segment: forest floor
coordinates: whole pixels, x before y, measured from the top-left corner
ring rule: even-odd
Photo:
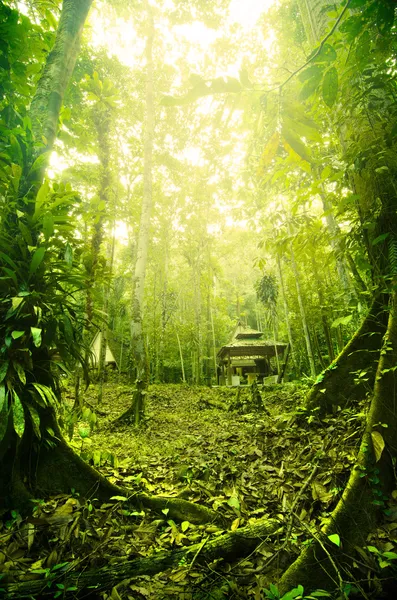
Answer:
[[[95,418],[91,409],[85,410],[83,419],[74,425],[73,447],[112,482],[130,488],[132,499],[115,497],[104,504],[93,498],[83,500],[75,489],[70,494],[34,500],[33,518],[23,520],[17,512],[0,518],[0,576],[6,582],[45,577],[53,585],[54,597],[63,597],[65,591],[57,578],[73,562],[78,569],[85,570],[158,553],[207,541],[268,517],[280,519],[280,529],[265,539],[250,556],[229,564],[221,559],[204,565],[198,557],[171,570],[122,582],[113,588],[96,592],[95,598],[155,600],[170,598],[189,600],[236,598],[261,600],[268,597],[264,590],[276,581],[335,506],[345,485],[356,456],[365,421],[365,406],[344,409],[320,421],[315,413],[307,414],[301,407],[307,388],[301,385],[270,386],[261,391],[265,411],[246,412],[251,392],[247,388],[240,392],[240,411],[228,411],[207,404],[213,400],[229,404],[236,395],[236,389],[193,387],[182,385],[152,385],[148,393],[145,422],[138,431],[133,425],[116,424],[115,420],[129,405],[132,390],[129,385],[116,381],[105,383],[104,398]],[[224,516],[225,528],[212,524],[195,525],[187,521],[177,522],[167,517],[167,508],[159,514],[133,505],[133,495],[138,492],[184,498],[211,508]],[[388,520],[367,543],[381,552],[397,552],[397,508],[391,499]],[[381,568],[379,555],[363,550],[360,559],[366,574],[371,571],[375,580]],[[97,386],[91,386],[84,397],[91,407],[96,408]]]

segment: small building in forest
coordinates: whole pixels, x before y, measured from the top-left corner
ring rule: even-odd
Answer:
[[[218,385],[233,385],[250,384],[254,381],[262,382],[273,375],[273,382],[281,381],[286,364],[288,344],[272,340],[264,339],[263,333],[245,326],[240,321],[236,326],[229,343],[221,348],[217,354],[218,370]]]
[[[129,350],[129,345],[120,340],[109,330],[107,333],[107,340],[105,358],[105,366],[121,372],[128,372]],[[90,345],[91,356],[91,360],[93,368],[98,368],[102,338],[102,331],[98,331],[95,335]]]

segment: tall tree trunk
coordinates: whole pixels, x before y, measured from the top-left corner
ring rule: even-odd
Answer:
[[[314,355],[307,322],[306,314],[301,291],[300,278],[300,274],[296,263],[295,256],[292,244],[290,246],[291,264],[294,275],[300,312],[304,334],[306,346],[307,354],[309,362],[311,377],[316,378],[316,370],[315,366]]]
[[[24,191],[24,195],[28,189],[31,195],[35,194],[40,186],[49,162],[49,157],[55,141],[57,132],[59,115],[66,89],[75,65],[79,50],[81,37],[84,25],[93,0],[63,0],[62,10],[53,48],[49,54],[30,107],[29,113],[32,124],[32,130],[38,144],[44,140],[44,146],[37,146],[32,155],[32,164],[39,156],[44,155],[39,168],[35,169],[33,173],[28,176]]]
[[[101,329],[101,339],[98,369],[98,404],[101,404],[103,399],[103,390],[106,379],[106,355],[108,344],[108,332],[109,326],[108,319],[109,297],[109,285],[105,285],[103,291],[103,311],[105,320],[102,324]],[[112,276],[115,246],[115,235],[114,224],[113,227],[113,233],[111,242],[108,252],[109,278]]]
[[[90,257],[86,283],[86,312],[88,321],[91,322],[93,318],[93,292],[97,277],[100,260],[100,252],[104,234],[104,227],[106,216],[105,211],[109,203],[109,193],[111,181],[110,173],[109,160],[110,151],[109,146],[109,138],[111,117],[109,110],[101,110],[95,106],[94,121],[97,137],[97,151],[100,164],[99,185],[98,194],[100,201],[105,203],[105,210],[101,210],[95,217],[93,232],[91,240]]]
[[[316,284],[316,289],[320,307],[321,320],[322,322],[324,335],[326,342],[329,358],[329,362],[333,361],[335,357],[331,336],[329,325],[327,317],[325,313],[325,304],[324,299],[323,288],[321,280],[319,275],[316,258],[313,253],[312,258],[313,273]]]
[[[143,333],[142,322],[143,318],[142,314],[147,260],[150,235],[150,225],[152,206],[152,164],[154,129],[154,102],[153,79],[153,59],[152,54],[155,31],[152,13],[148,2],[146,2],[147,22],[147,34],[145,51],[146,61],[146,111],[144,127],[144,161],[143,196],[135,266],[132,287],[132,312],[130,328],[131,334],[132,355],[134,362],[133,369],[135,378],[144,382],[146,387],[149,380],[149,372],[146,347]]]
[[[284,280],[281,267],[281,260],[279,254],[277,254],[277,265],[279,281],[280,283],[281,295],[283,303],[285,320],[287,329],[287,332],[290,349],[292,360],[294,367],[297,367],[296,362],[295,349],[293,340],[289,316],[289,310],[288,306],[286,293]]]

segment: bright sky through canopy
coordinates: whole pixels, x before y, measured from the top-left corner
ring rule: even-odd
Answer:
[[[232,0],[230,4],[230,16],[232,20],[241,24],[244,28],[249,29],[253,27],[262,13],[267,11],[270,6],[272,5],[274,0]]]

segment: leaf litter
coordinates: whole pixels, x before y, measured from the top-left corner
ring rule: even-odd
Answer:
[[[241,388],[238,392],[240,410],[229,411],[219,407],[236,406],[236,390],[232,388],[210,388],[181,385],[152,385],[148,392],[145,422],[140,429],[115,422],[128,406],[132,393],[129,385],[107,382],[95,427],[83,420],[75,425],[72,444],[76,451],[100,470],[111,481],[131,490],[132,500],[117,495],[106,503],[80,498],[77,491],[32,501],[32,515],[23,519],[17,511],[0,516],[0,584],[43,578],[43,586],[53,585],[54,597],[77,593],[74,589],[64,589],[61,576],[67,569],[88,570],[141,557],[151,557],[160,552],[202,544],[227,532],[215,524],[195,525],[188,521],[176,522],[168,517],[166,508],[159,514],[133,504],[133,492],[172,496],[199,503],[220,513],[231,532],[269,517],[280,519],[278,534],[265,538],[250,556],[228,563],[219,559],[209,564],[201,564],[199,554],[189,565],[182,560],[178,567],[152,576],[145,575],[120,583],[111,589],[99,587],[94,596],[104,600],[177,598],[183,600],[211,598],[264,598],[263,589],[277,580],[285,569],[298,555],[302,547],[327,519],[340,498],[356,457],[365,422],[365,402],[321,419],[301,407],[307,388],[302,385],[265,386],[261,392],[265,410],[249,412],[251,390]],[[397,492],[388,504],[388,522],[372,536],[373,542],[385,556],[361,549],[361,563],[376,571],[397,549]],[[97,387],[91,386],[84,398],[95,412]]]

